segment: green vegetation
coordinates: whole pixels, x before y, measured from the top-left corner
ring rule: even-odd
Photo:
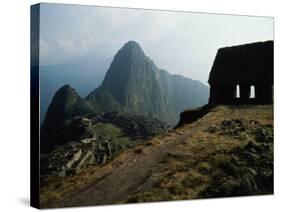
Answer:
[[[124,133],[122,129],[112,124],[108,123],[99,123],[94,126],[94,129],[97,135],[98,139],[103,141],[108,140],[113,146],[113,152],[117,152],[120,153],[120,151],[130,148],[131,148],[137,144],[143,143],[144,142],[143,140],[139,140],[131,139],[128,135]]]

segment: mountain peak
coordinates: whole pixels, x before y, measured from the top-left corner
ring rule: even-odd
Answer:
[[[52,138],[57,134],[56,129],[58,129],[64,121],[71,117],[92,112],[92,109],[85,100],[81,98],[77,92],[68,84],[66,84],[60,88],[55,94],[48,108],[42,129],[42,134],[45,140],[41,142],[44,148],[48,149],[54,144]]]
[[[131,66],[142,63],[144,64],[146,59],[146,57],[144,53],[139,44],[135,41],[129,41],[122,46],[114,57],[109,69],[106,74],[101,86],[110,90],[115,94],[114,96],[124,95],[120,93],[122,93],[127,85],[127,83],[133,71],[135,73],[139,68],[136,69]]]
[[[62,86],[59,90],[61,90],[72,89],[72,87],[68,84],[66,84]]]
[[[135,42],[137,41],[130,40],[132,41],[127,41],[129,42],[125,43],[123,47],[134,48],[141,48],[139,44],[140,43]]]
[[[77,92],[68,84],[66,84],[60,88],[59,89],[56,93],[54,97],[54,98],[59,99],[66,99],[64,100],[71,98],[71,99],[73,98],[77,99],[78,95],[79,96]]]
[[[124,44],[122,48],[118,51],[119,55],[126,55],[126,57],[131,56],[133,58],[141,56],[145,56],[145,55],[142,49],[139,44],[135,41],[128,41],[128,42]]]

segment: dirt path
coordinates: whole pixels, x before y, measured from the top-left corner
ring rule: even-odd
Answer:
[[[166,137],[157,143],[157,139],[153,144],[139,147],[137,147],[135,151],[128,151],[120,155],[113,161],[100,169],[100,177],[80,190],[68,195],[55,205],[59,207],[64,207],[80,205],[94,205],[120,203],[126,201],[129,196],[139,189],[143,185],[147,186],[152,183],[147,182],[150,175],[153,170],[159,168],[159,164],[165,157],[170,148],[175,146],[181,144],[183,135],[173,133],[173,135]]]
[[[141,194],[149,191],[152,196],[145,199],[150,201],[152,197],[160,200],[165,199],[179,199],[177,200],[197,198],[203,196],[196,196],[203,186],[193,187],[194,179],[198,180],[204,186],[210,186],[208,182],[212,182],[208,170],[208,175],[198,172],[197,167],[203,167],[205,174],[208,166],[215,167],[223,161],[232,158],[232,149],[236,149],[239,145],[243,149],[246,145],[245,141],[229,136],[229,134],[222,134],[221,123],[225,120],[254,120],[262,126],[273,126],[272,117],[272,106],[254,106],[248,107],[242,106],[238,108],[231,106],[220,106],[215,108],[199,120],[194,123],[172,131],[163,136],[154,138],[145,145],[139,146],[134,149],[130,149],[117,156],[114,160],[103,166],[88,172],[84,175],[78,176],[78,180],[85,176],[87,184],[76,190],[71,189],[71,183],[69,191],[65,191],[56,202],[47,202],[43,207],[50,208],[59,207],[82,206],[123,203],[127,201],[129,197],[135,197],[135,194]],[[155,188],[159,179],[166,185],[160,185],[164,195],[159,197],[158,191],[159,187]],[[174,194],[172,187],[184,192]],[[210,126],[215,126],[216,132],[210,132]],[[215,175],[217,170],[224,171],[219,168],[213,170]],[[146,196],[139,196],[142,202]],[[171,158],[171,154],[179,158]],[[270,189],[264,193],[272,193]],[[174,175],[166,175],[166,173],[171,173]],[[253,133],[249,131],[249,137]],[[252,194],[259,194],[257,191]],[[241,168],[241,164],[238,163],[240,169]],[[231,183],[233,179],[231,176]]]

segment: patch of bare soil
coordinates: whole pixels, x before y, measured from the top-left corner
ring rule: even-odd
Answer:
[[[132,194],[147,181],[152,172],[159,168],[159,164],[167,154],[167,151],[171,148],[182,143],[181,134],[178,133],[169,135],[166,137],[161,138],[161,141],[157,139],[149,142],[145,145],[138,146],[134,150],[128,151],[119,156],[112,162],[95,171],[99,172],[94,174],[94,181],[80,189],[65,195],[63,198],[51,203],[53,207],[64,207],[82,205],[94,205],[105,204],[120,203],[125,200],[126,200],[129,195]]]

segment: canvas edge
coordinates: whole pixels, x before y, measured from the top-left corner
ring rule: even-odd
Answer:
[[[30,125],[30,206],[34,207],[40,209],[40,147],[40,125],[39,107],[39,49],[40,27],[40,4],[36,4],[30,7],[30,97],[30,120],[31,118]]]

